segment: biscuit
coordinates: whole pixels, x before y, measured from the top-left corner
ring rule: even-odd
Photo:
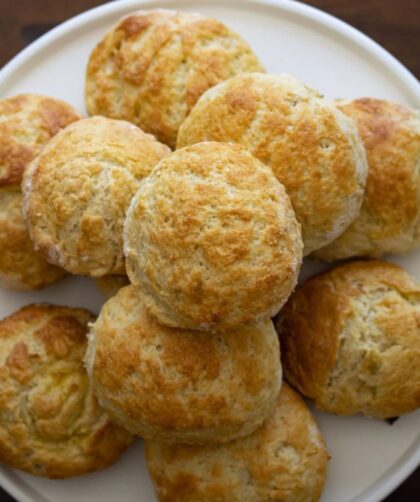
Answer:
[[[157,438],[169,442],[179,442],[191,444],[209,444],[227,441],[252,433],[273,410],[281,381],[281,371],[278,338],[271,320],[267,319],[256,324],[245,325],[229,332],[209,334],[161,326],[144,308],[138,289],[131,285],[123,288],[103,306],[97,321],[91,327],[86,362],[87,368],[98,400],[114,421],[132,432],[145,438]]]
[[[80,119],[79,115],[69,104],[57,99],[34,94],[23,94],[0,100],[0,187],[14,185],[20,185],[23,173],[29,163],[37,156],[48,141],[61,129],[71,123]]]
[[[95,318],[87,310],[45,305],[26,306],[0,322],[0,462],[35,475],[53,478],[67,478],[104,468],[116,461],[133,439],[127,431],[111,423],[107,415],[99,406],[93,394],[83,363],[87,340],[87,323]]]
[[[237,74],[252,71],[264,71],[261,65],[249,46],[235,33],[217,20],[190,13],[160,9],[152,11],[137,11],[121,19],[113,29],[107,33],[91,54],[87,68],[86,83],[86,101],[88,113],[129,120],[171,147],[175,147],[178,128],[202,93],[217,83]]]
[[[97,117],[77,121],[58,133],[35,160],[25,174],[23,185],[24,195],[24,214],[35,248],[51,263],[60,266],[72,274],[98,276],[125,273],[122,245],[122,228],[127,208],[141,181],[161,158],[169,153],[169,148],[128,122]]]
[[[273,415],[253,434],[224,445],[208,446],[169,445],[155,440],[145,441],[146,460],[159,502],[315,502],[319,500],[325,482],[328,459],[328,455],[324,441],[313,417],[303,401],[287,384],[283,383]]]
[[[115,276],[106,276],[95,278],[95,284],[105,297],[107,299],[108,299],[115,295],[121,288],[130,284],[127,276],[119,276],[113,275]]]
[[[320,409],[340,415],[349,415],[359,413],[380,418],[394,417],[414,410],[420,406],[420,285],[402,269],[396,265],[380,261],[358,261],[339,266],[311,279],[298,288],[280,314],[276,326],[280,336],[285,377],[305,395],[312,398]]]
[[[351,120],[329,103],[317,92],[297,79],[287,75],[271,75],[256,73],[234,77],[207,91],[200,99],[180,128],[177,143],[178,148],[204,141],[239,142],[256,157],[271,168],[278,179],[285,187],[293,205],[298,220],[301,224],[305,255],[325,245],[340,235],[358,215],[362,201],[367,169],[365,154],[357,129]]]
[[[341,236],[316,254],[318,257],[328,261],[356,256],[378,257],[386,253],[401,254],[420,247],[420,173],[418,168],[420,161],[420,112],[390,102],[368,98],[363,98],[352,101],[337,101],[338,108],[354,120],[358,127],[366,150],[369,168],[365,194],[360,214]]]
[[[80,118],[76,111],[69,105],[57,99],[33,94],[24,94],[0,100],[0,264],[0,284],[11,289],[38,289],[54,282],[64,275],[65,271],[51,265],[35,253],[22,216],[22,198],[20,187],[23,172],[32,160],[37,156],[48,141],[62,128]]]
[[[173,152],[159,163],[133,198],[124,227],[124,247],[130,283],[140,286],[140,296],[145,306],[161,323],[170,326],[206,330],[224,330],[275,315],[293,290],[301,264],[302,250],[300,228],[285,190],[268,168],[243,149],[240,145],[206,142]]]

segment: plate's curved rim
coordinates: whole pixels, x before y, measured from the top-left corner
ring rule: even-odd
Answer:
[[[389,70],[403,82],[410,92],[420,104],[420,84],[413,74],[392,55],[377,43],[355,28],[331,15],[311,6],[296,1],[286,0],[226,0],[230,3],[239,3],[253,5],[271,6],[288,13],[293,13],[315,23],[319,24],[340,36],[349,39],[382,63]],[[0,70],[0,84],[13,77],[13,73],[26,63],[30,58],[73,30],[88,25],[99,16],[105,17],[111,14],[121,13],[129,8],[152,7],[158,7],[159,0],[121,0],[93,8],[74,17],[62,23],[48,32],[24,49]],[[395,464],[368,488],[356,496],[352,501],[375,502],[383,499],[405,479],[409,476],[420,463],[420,434]],[[34,490],[21,480],[17,481],[13,480],[14,474],[6,467],[0,467],[0,478],[1,484],[13,497],[22,502],[32,502],[35,500],[26,492]],[[164,0],[175,5],[184,0]],[[37,493],[42,499],[46,500],[41,494]],[[215,0],[213,4],[222,2]],[[24,486],[19,486],[18,481]]]

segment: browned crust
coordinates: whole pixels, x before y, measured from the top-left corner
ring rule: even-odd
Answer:
[[[86,91],[87,108],[90,114],[101,114],[114,118],[122,118],[137,124],[146,131],[154,134],[161,141],[175,148],[178,127],[204,91],[235,74],[250,71],[263,71],[260,63],[247,44],[219,21],[194,14],[163,10],[139,11],[124,18],[104,37],[91,54],[87,70]]]
[[[115,420],[133,432],[143,437],[157,437],[169,442],[208,443],[222,442],[250,433],[258,427],[273,408],[278,391],[281,371],[277,337],[270,319],[254,325],[245,325],[232,332],[210,334],[164,327],[147,313],[134,285],[123,288],[105,304],[97,321],[93,324],[87,357],[87,364],[99,401]]]
[[[360,412],[379,417],[394,416],[414,410],[420,405],[420,343],[420,287],[401,267],[387,262],[371,260],[344,264],[312,278],[298,288],[279,315],[276,324],[282,347],[282,361],[286,378],[304,394],[314,399],[319,408],[338,414],[352,414]],[[343,384],[348,381],[347,389]]]
[[[0,322],[0,376],[2,384],[0,390],[0,461],[7,465],[36,475],[54,478],[64,478],[78,475],[104,468],[114,462],[131,442],[131,436],[122,429],[112,424],[105,413],[100,409],[93,395],[83,364],[83,358],[86,347],[87,323],[95,318],[87,310],[39,304],[24,307]]]
[[[77,275],[101,276],[111,274],[124,274],[125,268],[123,253],[122,231],[127,209],[143,178],[147,176],[159,160],[170,152],[169,148],[128,122],[98,116],[80,120],[58,133],[35,160],[25,174],[23,189],[25,197],[24,213],[29,232],[37,251],[49,262]]]
[[[42,148],[48,141],[53,136],[62,128],[79,119],[80,115],[69,105],[58,99],[32,94],[23,94],[0,100],[0,186],[15,185],[20,183],[24,171],[28,165],[40,152]]]
[[[132,284],[139,285],[141,298],[148,310],[164,324],[175,327],[208,330],[224,330],[275,315],[294,288],[301,263],[302,246],[300,228],[285,190],[269,169],[239,145],[210,142],[204,142],[174,152],[162,160],[142,185],[133,199],[125,222],[124,239],[127,272]]]

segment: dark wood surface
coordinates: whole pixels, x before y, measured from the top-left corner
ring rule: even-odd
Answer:
[[[383,46],[407,66],[416,77],[420,78],[420,0],[310,0],[305,3],[319,8],[342,19],[362,31]],[[29,43],[59,23],[75,15],[105,2],[100,0],[0,0],[0,67],[2,66]],[[414,502],[420,500],[420,468],[388,498],[385,502]],[[0,489],[0,502],[13,502],[13,499]],[[197,0],[197,10],[199,10],[199,0]]]

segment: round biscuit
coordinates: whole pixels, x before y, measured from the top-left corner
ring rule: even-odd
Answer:
[[[147,176],[158,161],[170,152],[169,148],[128,122],[100,117],[79,120],[58,133],[34,161],[26,172],[23,184],[25,220],[36,249],[51,263],[60,266],[72,274],[96,276],[125,273],[122,238],[122,229],[127,209],[143,178]]]
[[[87,324],[95,318],[91,313],[83,309],[43,305],[26,306],[0,322],[0,462],[35,475],[53,478],[66,478],[102,469],[116,461],[132,440],[132,436],[125,430],[111,423],[107,415],[99,406],[93,394],[83,362],[87,341]]]
[[[359,413],[380,418],[389,418],[413,411],[420,406],[420,285],[399,266],[381,261],[357,261],[338,266],[309,280],[297,289],[279,315],[276,325],[282,347],[283,365],[286,378],[305,395],[312,398],[320,409],[339,415],[349,415]]]
[[[98,400],[113,420],[139,436],[191,444],[209,444],[229,441],[251,433],[260,426],[274,408],[281,381],[281,370],[278,339],[272,321],[268,319],[252,325],[245,325],[225,333],[204,333],[162,326],[145,310],[137,288],[131,285],[121,289],[104,305],[98,318],[91,328],[86,364]]]
[[[159,9],[150,11],[137,11],[123,18],[104,37],[92,52],[88,64],[86,78],[86,102],[89,113],[127,120],[136,124],[170,146],[175,147],[178,128],[202,93],[219,82],[237,74],[252,71],[263,71],[262,66],[245,41],[219,21],[196,14]]]
[[[296,283],[302,259],[302,246],[300,228],[285,190],[269,169],[239,145],[208,142],[175,151],[161,161],[143,183],[132,201],[124,226],[124,245],[128,274],[131,283],[139,286],[141,298],[146,307],[161,323],[169,326],[203,330],[224,330],[275,315],[287,299]]]

